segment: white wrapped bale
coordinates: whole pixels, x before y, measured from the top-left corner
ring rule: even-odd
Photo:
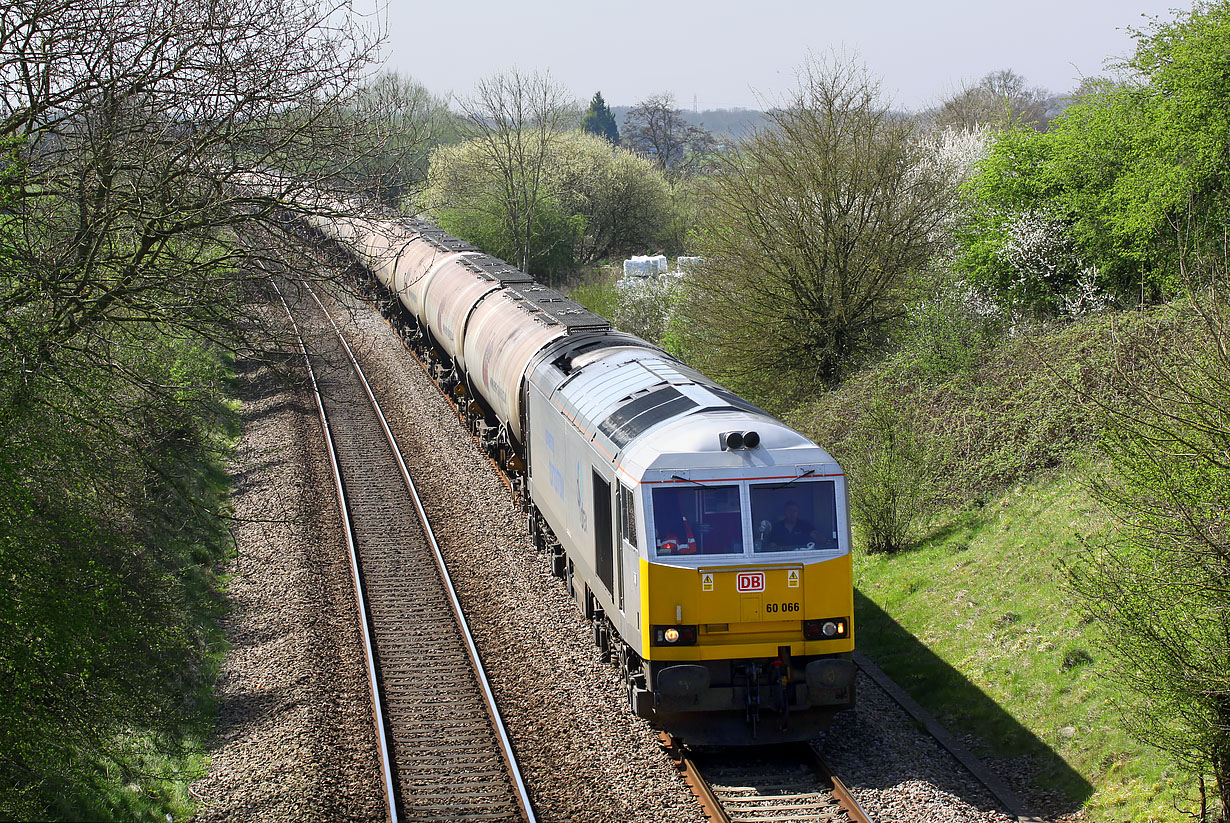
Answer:
[[[623,270],[625,277],[647,277],[668,271],[668,266],[667,258],[663,255],[648,256],[642,255],[636,255],[624,261]]]

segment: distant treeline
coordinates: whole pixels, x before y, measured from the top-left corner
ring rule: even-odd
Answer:
[[[723,136],[736,140],[750,135],[755,128],[765,123],[765,114],[757,110],[741,108],[696,110],[682,109],[682,116],[689,124],[702,127],[716,136]],[[627,112],[633,108],[632,106],[611,106],[611,111],[622,133]]]

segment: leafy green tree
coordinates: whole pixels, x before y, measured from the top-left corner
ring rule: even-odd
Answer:
[[[663,176],[651,163],[622,149],[614,149],[600,137],[578,132],[565,132],[554,135],[544,151],[538,184],[539,200],[529,244],[537,273],[554,282],[574,266],[657,245],[670,221],[671,189]],[[441,227],[502,258],[516,261],[519,249],[504,193],[506,180],[481,141],[472,141],[439,149],[433,154],[429,186],[422,201],[432,210]]]
[[[560,285],[575,264],[572,252],[584,225],[581,220],[564,212],[552,197],[544,194],[536,208],[528,239],[535,263],[536,277],[550,285]],[[520,249],[506,229],[506,221],[501,212],[503,204],[495,198],[484,199],[480,193],[464,207],[445,207],[435,210],[435,222],[445,231],[469,241],[487,253],[504,260],[515,259]],[[518,240],[524,241],[524,236],[518,235]]]
[[[602,137],[613,145],[618,146],[620,142],[619,130],[614,117],[600,91],[595,93],[588,109],[583,116],[581,122],[582,131]]]
[[[1123,711],[1125,726],[1142,741],[1168,752],[1195,776],[1212,775],[1217,807],[1207,819],[1225,821],[1230,813],[1230,568],[1230,358],[1230,317],[1223,297],[1198,304],[1185,323],[1157,328],[1157,334],[1181,341],[1164,363],[1135,349],[1120,352],[1115,377],[1125,391],[1119,402],[1102,404],[1106,427],[1101,446],[1109,461],[1108,469],[1093,479],[1093,490],[1112,520],[1109,530],[1086,541],[1084,552],[1070,563],[1072,579],[1081,607],[1101,628],[1102,643],[1112,663],[1107,675],[1129,685],[1135,697]]]
[[[705,267],[681,305],[678,327],[688,355],[709,372],[779,408],[839,380],[886,340],[891,327],[902,319],[910,274],[927,265],[935,252],[951,195],[943,181],[917,172],[921,152],[911,122],[895,115],[880,97],[878,84],[859,66],[835,61],[805,65],[793,99],[768,114],[772,124],[726,158],[711,184],[710,205],[698,243]]]
[[[664,241],[664,227],[669,224],[672,205],[672,190],[664,175],[649,161],[622,148],[614,148],[588,135],[573,135],[560,142],[558,158],[553,162],[549,177],[550,185],[565,212],[581,218],[584,226],[573,249],[573,259],[580,265],[660,246]]]
[[[1224,150],[1230,138],[1230,115],[1223,104],[1230,92],[1230,74],[1222,59],[1230,48],[1230,3],[1198,3],[1169,22],[1156,22],[1146,31],[1136,32],[1137,50],[1124,66],[1122,80],[1085,83],[1083,95],[1044,133],[1012,131],[1001,134],[970,191],[974,219],[962,234],[962,263],[974,283],[994,294],[1007,306],[1042,313],[1055,313],[1084,277],[1108,296],[1125,303],[1153,302],[1183,290],[1177,269],[1185,246],[1208,248],[1222,244],[1230,173],[1230,158]]]

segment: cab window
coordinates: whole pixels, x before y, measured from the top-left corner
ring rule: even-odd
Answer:
[[[736,554],[743,552],[743,533],[739,487],[731,485],[707,487],[696,486],[657,488],[653,489],[653,508],[654,544],[658,556]]]
[[[635,498],[633,492],[621,483],[619,487],[619,518],[621,538],[634,548],[638,548],[635,507]]]
[[[835,485],[833,481],[812,481],[767,485],[752,485],[750,492],[755,552],[769,552],[838,549],[838,531],[835,500]]]

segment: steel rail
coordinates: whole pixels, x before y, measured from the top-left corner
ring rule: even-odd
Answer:
[[[527,823],[536,823],[536,816],[517,761],[513,745],[508,734],[480,655],[435,534],[416,487],[405,463],[398,443],[359,363],[343,333],[315,292],[307,285],[307,291],[332,326],[363,389],[369,400],[396,460],[400,472],[413,501],[422,526],[449,597],[450,606],[465,642],[466,649],[479,683],[486,709],[496,733],[497,739],[516,792],[518,804]]]
[[[659,733],[660,742],[683,776],[711,823],[731,823],[732,818],[695,762],[670,734]],[[805,757],[815,772],[831,785],[834,798],[839,806],[850,819],[851,823],[873,823],[872,819],[852,795],[842,781],[836,776],[819,755],[810,745],[802,744],[808,753]]]
[[[334,440],[317,381],[302,335],[286,300],[272,277],[270,281],[278,295],[294,331],[300,352],[304,359],[321,422],[343,523],[359,615],[377,736],[377,746],[380,757],[385,799],[391,823],[398,823],[397,803],[390,757],[392,746],[382,708],[383,702],[376,670],[374,650],[371,637],[370,620],[366,605],[367,601],[361,577],[353,525]]]
[[[861,806],[850,792],[843,782],[832,770],[816,750],[808,744],[807,748],[812,759],[813,767],[832,784],[834,796],[837,798],[839,806],[857,823],[871,823],[871,817]]]
[[[713,791],[707,780],[702,776],[692,760],[672,736],[665,732],[660,732],[658,736],[661,744],[682,774],[686,783],[692,791],[711,823],[731,823],[731,819]]]

